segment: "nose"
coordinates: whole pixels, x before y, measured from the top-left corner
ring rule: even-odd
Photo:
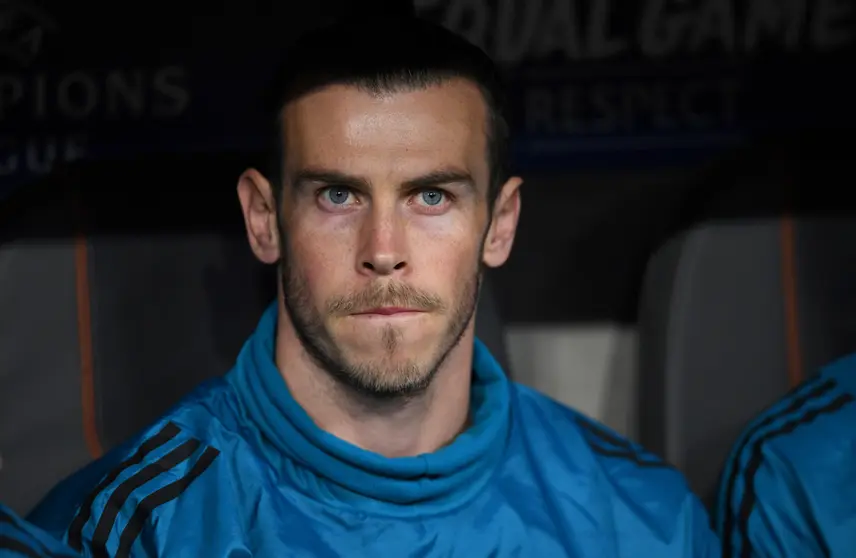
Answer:
[[[406,224],[403,217],[398,214],[394,207],[384,208],[376,205],[367,217],[362,228],[362,238],[360,254],[358,260],[358,272],[365,275],[378,276],[389,276],[403,272],[408,267],[406,252]]]

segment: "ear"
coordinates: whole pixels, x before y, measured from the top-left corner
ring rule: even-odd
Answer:
[[[237,189],[239,199],[241,204],[250,246],[256,257],[262,262],[268,264],[276,263],[280,257],[279,233],[277,222],[277,211],[275,197],[269,181],[259,172],[254,169],[247,169],[239,179]]]
[[[485,242],[483,253],[483,263],[489,267],[495,268],[505,264],[510,254],[515,236],[521,210],[520,187],[524,181],[518,177],[511,177],[503,186],[495,202],[492,220]]]

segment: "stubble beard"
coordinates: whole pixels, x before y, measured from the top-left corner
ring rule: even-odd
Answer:
[[[431,357],[421,360],[411,359],[395,360],[394,356],[400,345],[401,333],[394,325],[385,326],[381,334],[384,354],[372,361],[355,362],[346,355],[325,324],[322,313],[314,306],[306,279],[294,265],[283,237],[284,253],[280,263],[280,278],[284,299],[284,306],[295,332],[305,351],[316,364],[339,384],[366,399],[381,402],[403,401],[418,397],[428,389],[451,351],[459,344],[476,309],[482,278],[480,260],[474,263],[474,271],[459,293],[451,308],[436,296],[421,292],[408,285],[400,283],[376,284],[365,290],[327,302],[325,309],[328,315],[345,315],[351,311],[386,306],[399,306],[423,309],[430,312],[441,312],[449,315],[449,321]]]

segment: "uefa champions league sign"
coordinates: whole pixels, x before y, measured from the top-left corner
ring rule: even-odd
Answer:
[[[50,13],[25,0],[0,0],[0,54],[3,64],[0,74],[0,178],[23,174],[43,175],[51,171],[57,163],[71,162],[85,157],[89,149],[90,128],[101,123],[120,126],[142,121],[167,121],[180,117],[187,109],[190,99],[186,69],[179,64],[140,68],[102,67],[97,69],[39,65],[41,54],[48,49],[63,49],[62,27]]]

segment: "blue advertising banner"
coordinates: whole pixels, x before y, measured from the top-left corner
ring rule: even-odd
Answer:
[[[695,154],[711,152],[761,128],[851,125],[853,87],[848,80],[856,30],[856,7],[846,0],[417,0],[418,11],[479,44],[501,64],[508,75],[516,166],[532,169],[678,163]],[[217,11],[204,2],[0,0],[0,195],[63,163],[118,154],[187,151],[255,151],[265,146],[259,99],[288,36],[341,12],[348,1],[279,2],[228,0],[217,3]]]

